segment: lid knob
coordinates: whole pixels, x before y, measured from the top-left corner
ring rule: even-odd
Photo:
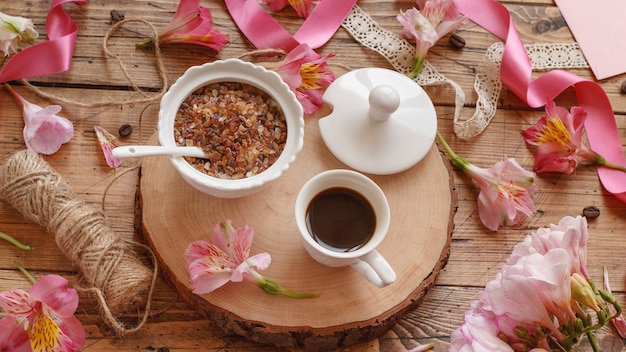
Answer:
[[[377,121],[385,121],[389,119],[392,113],[398,109],[401,101],[400,96],[396,90],[396,89],[389,85],[382,84],[375,87],[371,90],[368,99],[370,106],[369,114],[371,118]]]

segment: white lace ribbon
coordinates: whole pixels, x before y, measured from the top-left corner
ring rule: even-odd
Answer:
[[[459,85],[439,72],[429,62],[425,62],[423,70],[414,80],[422,86],[441,84],[449,84],[455,89],[454,133],[461,138],[470,138],[482,133],[495,115],[497,110],[497,103],[502,87],[500,79],[500,66],[504,49],[503,42],[496,42],[488,48],[478,68],[474,83],[474,89],[477,95],[476,107],[474,113],[471,117],[463,117],[462,112],[465,102],[465,93]],[[342,24],[343,28],[359,43],[383,56],[399,73],[409,74],[415,53],[415,46],[397,35],[381,27],[356,4]],[[538,70],[573,68],[585,68],[589,67],[577,43],[570,43],[566,44],[540,44],[524,45],[529,56],[533,69]]]

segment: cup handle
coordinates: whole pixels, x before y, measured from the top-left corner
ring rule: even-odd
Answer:
[[[373,250],[359,258],[359,260],[351,265],[354,269],[360,273],[369,281],[378,287],[384,287],[390,284],[396,280],[396,275],[394,271],[388,263],[376,250]]]

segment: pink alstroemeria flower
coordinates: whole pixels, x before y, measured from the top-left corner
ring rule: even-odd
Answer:
[[[461,15],[454,0],[416,0],[419,10],[415,8],[410,9],[397,15],[397,20],[404,26],[401,34],[409,40],[416,43],[416,49],[415,56],[410,73],[407,75],[411,78],[415,78],[422,70],[427,53],[430,48],[435,45],[438,40],[447,34],[455,30],[468,19],[465,16]]]
[[[228,36],[213,28],[213,22],[211,13],[207,8],[200,6],[200,0],[181,0],[171,21],[162,33],[158,34],[159,44],[161,45],[177,43],[195,44],[208,47],[218,52],[228,43]],[[136,44],[139,47],[144,47],[152,45],[154,38],[148,38]]]
[[[532,197],[536,189],[534,184],[535,174],[522,168],[513,158],[506,159],[495,164],[489,169],[481,168],[456,155],[439,133],[437,132],[437,137],[454,165],[470,177],[481,189],[478,199],[478,210],[481,221],[490,230],[497,231],[500,225],[511,226],[518,224],[521,219],[521,213],[531,216],[534,212],[534,204]]]
[[[39,154],[51,155],[58,151],[63,144],[68,142],[73,139],[74,130],[72,122],[66,118],[55,115],[61,111],[60,105],[51,105],[43,108],[26,100],[13,90],[10,85],[5,84],[5,87],[22,107],[25,126],[23,131],[23,135],[27,148]]]
[[[190,285],[193,293],[198,294],[209,293],[231,281],[240,282],[246,279],[254,283],[270,294],[279,294],[297,298],[312,298],[318,295],[303,293],[297,293],[282,288],[274,282],[263,277],[254,269],[265,270],[271,262],[271,256],[265,252],[249,257],[254,233],[253,227],[246,226],[236,229],[232,226],[231,221],[227,220],[215,226],[211,235],[212,244],[202,240],[191,242],[185,250],[185,254],[187,258],[187,267],[190,277]]]
[[[122,162],[121,158],[114,157],[111,150],[120,145],[119,140],[112,134],[100,126],[94,125],[94,130],[104,155],[107,165],[112,168],[116,168],[120,166]]]
[[[7,313],[0,322],[0,351],[33,351],[37,352],[50,351],[79,351],[85,343],[85,332],[81,324],[73,314],[78,306],[78,295],[76,290],[68,288],[68,281],[62,277],[55,275],[47,275],[36,281],[28,292],[19,289],[0,293],[0,307]]]
[[[546,114],[533,126],[521,131],[526,143],[537,147],[534,171],[538,173],[555,172],[570,174],[574,174],[579,163],[585,162],[626,171],[625,167],[607,162],[604,158],[589,148],[583,140],[584,128],[584,123],[587,117],[585,110],[581,107],[577,106],[572,107],[570,111],[562,107],[556,106],[555,101],[548,101],[545,108]]]
[[[327,61],[335,55],[329,54],[323,57],[318,54],[306,44],[301,44],[292,50],[285,58],[276,71],[292,90],[303,107],[305,114],[310,114],[318,110],[323,105],[322,96],[322,90],[326,89],[335,79],[333,72],[329,69]]]
[[[275,12],[279,11],[288,5],[294,8],[299,17],[303,18],[307,18],[311,11],[313,0],[263,0],[270,10]]]

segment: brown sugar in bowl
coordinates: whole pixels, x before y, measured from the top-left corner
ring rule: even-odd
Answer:
[[[277,73],[254,64],[237,59],[227,59],[189,68],[167,91],[161,101],[158,120],[158,141],[163,146],[194,145],[202,147],[207,153],[207,160],[174,156],[169,156],[170,161],[185,181],[198,190],[212,196],[224,198],[234,198],[246,196],[257,192],[283,174],[293,162],[303,147],[304,133],[303,110],[295,95]],[[255,111],[256,107],[264,111]],[[204,125],[201,130],[199,124]]]

